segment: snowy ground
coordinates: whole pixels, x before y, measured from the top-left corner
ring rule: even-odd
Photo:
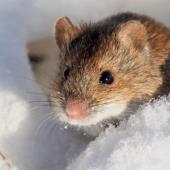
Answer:
[[[52,33],[51,26],[56,19],[62,15],[68,15],[76,22],[82,19],[88,20],[100,18],[114,12],[122,10],[132,10],[149,14],[170,25],[170,21],[169,14],[170,8],[168,4],[168,0],[163,0],[157,1],[153,0],[149,1],[143,0],[139,1],[131,0],[124,1],[112,0],[58,0],[54,1],[44,0],[36,0],[32,1],[22,0],[6,0],[0,2],[0,99],[0,151],[4,154],[11,160],[18,170],[113,170],[170,170],[170,98],[163,98],[139,109],[135,115],[131,117],[128,123],[123,123],[119,128],[115,129],[111,127],[94,140],[77,132],[72,129],[65,129],[58,126],[48,115],[49,109],[45,106],[32,101],[45,101],[46,99],[42,92],[36,84],[33,78],[26,56],[26,50],[25,46],[27,39],[32,40]],[[5,170],[2,161],[0,161],[0,170]]]

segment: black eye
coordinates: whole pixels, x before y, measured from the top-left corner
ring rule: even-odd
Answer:
[[[70,68],[66,67],[64,71],[64,78],[67,79],[69,75],[70,71]]]
[[[99,82],[103,84],[112,84],[114,80],[114,78],[111,72],[109,71],[105,71],[103,72],[102,72]]]

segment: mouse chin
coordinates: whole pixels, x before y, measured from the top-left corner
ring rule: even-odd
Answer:
[[[111,103],[109,104],[105,104],[102,106],[95,108],[94,107],[90,113],[85,117],[80,119],[72,119],[68,117],[66,113],[63,112],[62,115],[59,116],[60,121],[67,123],[71,125],[78,126],[88,126],[95,125],[106,120],[114,118],[118,118],[127,108],[127,103]]]

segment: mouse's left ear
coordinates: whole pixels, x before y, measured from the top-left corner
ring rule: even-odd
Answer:
[[[77,35],[79,30],[78,29],[77,27],[73,25],[71,21],[70,21],[68,17],[63,17],[61,18],[56,22],[55,27],[55,37],[57,44],[60,47],[58,48],[63,48],[65,46]]]
[[[147,41],[147,32],[144,25],[138,21],[132,20],[133,21],[129,21],[125,23],[121,24],[118,30],[118,38],[121,43],[125,46],[131,48],[133,47],[139,50],[143,50],[146,45]]]

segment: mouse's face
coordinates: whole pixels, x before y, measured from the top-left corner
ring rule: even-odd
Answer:
[[[58,77],[58,79],[54,85],[52,95],[56,94],[55,98],[51,97],[52,104],[58,118],[63,121],[72,124],[82,126],[96,124],[104,120],[120,116],[124,113],[133,111],[133,108],[141,101],[148,100],[154,93],[159,86],[161,80],[158,72],[156,68],[154,69],[149,59],[149,50],[147,46],[139,47],[141,49],[130,47],[129,44],[132,45],[130,41],[127,44],[122,42],[120,39],[122,35],[118,33],[111,37],[104,37],[95,31],[89,32],[82,34],[73,40],[67,47],[62,49],[63,52],[61,53],[63,60]]]

